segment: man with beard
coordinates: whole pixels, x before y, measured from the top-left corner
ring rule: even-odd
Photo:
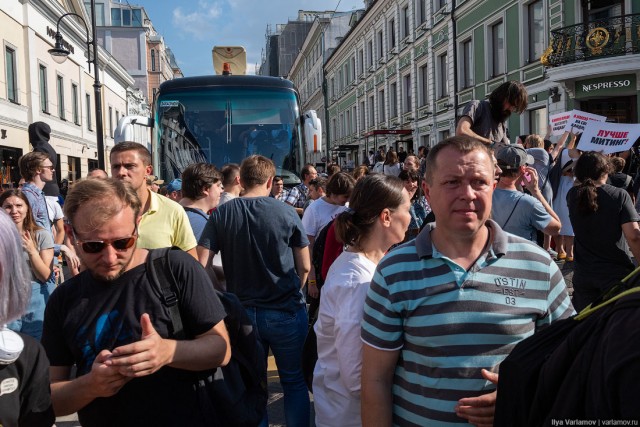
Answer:
[[[55,414],[61,416],[78,412],[82,426],[202,426],[214,424],[204,406],[199,405],[197,390],[192,385],[211,375],[214,369],[227,363],[230,358],[229,338],[224,323],[225,311],[203,268],[187,253],[176,250],[168,253],[170,274],[174,277],[179,309],[186,339],[172,339],[172,317],[147,269],[147,257],[154,257],[153,252],[136,247],[141,203],[132,187],[117,179],[88,179],[75,184],[65,201],[64,212],[68,222],[65,227],[86,270],[55,289],[46,306],[42,342],[50,362],[51,395]],[[73,364],[77,369],[72,375]]]
[[[466,106],[457,125],[456,136],[469,136],[477,139],[488,145],[496,144],[501,145],[510,143],[505,123],[512,113],[521,114],[527,107],[527,90],[520,82],[510,81],[502,84],[492,92],[487,100],[474,100]]]

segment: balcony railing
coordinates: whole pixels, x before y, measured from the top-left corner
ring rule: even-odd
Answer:
[[[610,56],[617,56],[629,54],[640,53],[640,14],[623,15],[562,28],[551,32],[552,39],[549,46],[542,56],[541,61],[543,65],[552,67],[580,61],[585,61]]]

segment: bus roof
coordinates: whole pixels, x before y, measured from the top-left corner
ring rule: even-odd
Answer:
[[[249,75],[234,75],[230,76],[218,75],[210,76],[184,77],[166,81],[160,85],[160,93],[193,88],[197,88],[221,86],[253,86],[272,87],[290,89],[294,89],[294,84],[290,81],[280,77],[276,77]]]

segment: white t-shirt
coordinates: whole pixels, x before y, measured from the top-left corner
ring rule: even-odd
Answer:
[[[354,426],[361,426],[360,397],[360,387],[362,359],[362,342],[360,338],[361,325],[366,295],[377,265],[361,254],[345,251],[339,255],[330,268],[323,286],[318,318],[314,327],[317,337],[318,360],[314,370],[313,386],[316,423],[317,427]]]
[[[52,224],[58,220],[65,218],[63,213],[62,208],[58,202],[58,198],[51,196],[46,196],[45,198],[46,200],[49,219]]]
[[[218,207],[227,202],[237,197],[237,196],[231,193],[225,192],[223,192],[220,196],[219,200]]]
[[[323,198],[319,198],[314,203],[310,204],[304,212],[302,219],[302,224],[307,235],[316,237],[326,224],[327,224],[340,213],[346,209],[346,207],[342,205],[336,205],[326,202]]]

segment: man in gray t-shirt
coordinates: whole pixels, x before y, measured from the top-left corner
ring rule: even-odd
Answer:
[[[456,129],[456,136],[469,136],[480,140],[487,145],[496,144],[500,145],[509,144],[509,136],[505,124],[511,113],[521,114],[527,107],[527,91],[521,83],[516,81],[510,81],[502,84],[491,93],[488,100],[474,100],[465,107]]]

